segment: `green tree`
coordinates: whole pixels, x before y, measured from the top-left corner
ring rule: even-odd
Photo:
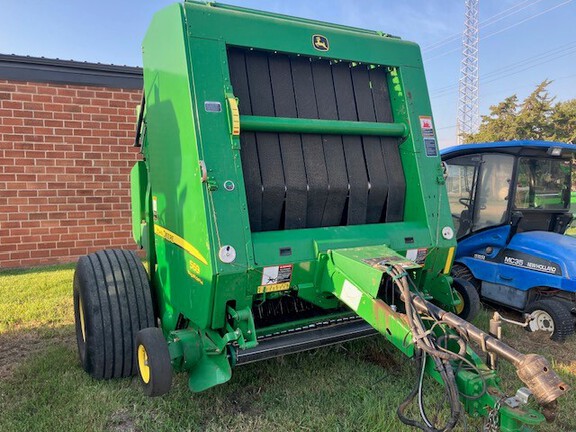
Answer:
[[[535,90],[524,100],[516,117],[516,121],[518,125],[517,132],[517,139],[534,140],[545,140],[551,138],[553,129],[552,124],[553,104],[554,98],[550,96],[547,88],[551,81],[545,80],[537,86]]]
[[[490,107],[490,114],[482,117],[481,125],[477,133],[464,135],[464,142],[506,141],[513,140],[550,140],[570,142],[576,142],[576,99],[554,104],[555,97],[551,96],[548,90],[551,80],[545,80],[535,88],[535,90],[520,104],[516,95],[509,96],[497,105]]]
[[[554,107],[554,111],[552,115],[552,125],[553,123],[552,136],[553,140],[558,141],[563,141],[576,143],[576,99],[572,99],[567,101],[561,102]]]
[[[517,123],[516,118],[519,105],[517,96],[513,95],[508,97],[497,105],[491,106],[489,115],[482,116],[482,121],[478,133],[474,134],[465,134],[464,142],[506,141],[515,139],[517,135]]]

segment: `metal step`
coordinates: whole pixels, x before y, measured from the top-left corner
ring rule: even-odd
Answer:
[[[338,322],[330,325],[282,335],[264,338],[260,340],[258,346],[254,348],[246,350],[241,350],[236,347],[236,365],[242,365],[279,356],[289,354],[295,353],[371,336],[378,333],[375,329],[363,320],[357,319],[358,320]]]

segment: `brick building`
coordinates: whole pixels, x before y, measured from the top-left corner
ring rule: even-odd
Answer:
[[[6,55],[0,55],[0,268],[22,267],[74,261],[80,255],[104,248],[134,248],[131,235],[129,171],[139,153],[133,146],[135,123],[135,108],[141,101],[142,76],[138,68]]]

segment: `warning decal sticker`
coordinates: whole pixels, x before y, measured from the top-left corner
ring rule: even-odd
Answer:
[[[257,293],[284,291],[283,290],[289,290],[293,267],[292,264],[287,264],[283,265],[267,267],[263,268],[261,284],[258,288]]]
[[[421,116],[419,117],[421,129],[423,137],[434,137],[434,130],[432,118],[431,116]]]

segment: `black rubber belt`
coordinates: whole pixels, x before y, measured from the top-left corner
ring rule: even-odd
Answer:
[[[256,133],[256,138],[262,182],[262,232],[281,229],[285,192],[285,183],[278,134],[268,133]],[[260,116],[275,116],[267,54],[256,51],[246,53],[246,60],[248,80],[253,115]]]
[[[347,225],[366,224],[368,193],[368,179],[361,138],[358,136],[344,136],[342,137],[349,182],[349,191],[348,206]],[[349,64],[345,63],[339,63],[332,66],[332,68],[339,120],[358,121],[356,110],[353,88]]]
[[[385,214],[384,222],[393,222],[402,221],[404,216],[404,212],[406,188],[406,182],[399,150],[400,140],[389,136],[388,138],[380,138],[381,148],[388,178],[389,188]],[[376,117],[376,121],[381,122],[390,123],[394,121],[391,106],[386,73],[383,68],[370,69],[369,75],[372,86],[372,92]]]
[[[286,196],[284,208],[284,227],[279,227],[287,229],[307,228],[307,182],[300,135],[292,133],[280,133],[279,137],[286,188]],[[272,88],[275,112],[276,116],[294,118],[298,116],[294,95],[290,62],[287,56],[278,54],[269,56],[270,76]]]
[[[322,138],[324,150],[324,155],[328,177],[328,195],[323,213],[322,226],[336,226],[343,223],[342,219],[346,205],[348,193],[348,177],[342,140],[342,136],[332,135],[324,135]],[[313,81],[319,118],[329,120],[338,120],[338,114],[330,63],[322,60],[312,62]]]
[[[365,160],[369,179],[369,190],[367,208],[367,223],[380,223],[383,211],[388,193],[388,182],[386,169],[384,164],[380,141],[378,137],[368,136],[362,137]],[[358,65],[351,68],[351,72],[354,90],[355,102],[359,121],[375,122],[376,118],[368,70],[366,65]]]
[[[262,230],[262,181],[255,134],[252,132],[243,132],[240,136],[241,147],[240,151],[243,171],[250,224],[252,231],[257,232]],[[242,115],[252,115],[252,111],[246,71],[246,65],[244,52],[238,49],[230,49],[228,53],[230,76],[234,94],[239,99],[239,109]]]
[[[406,184],[399,149],[399,139],[395,138],[302,134],[284,134],[241,132],[241,155],[252,232],[273,230],[399,221],[403,219]],[[239,98],[240,114],[247,115],[310,118],[336,120],[393,122],[393,118],[385,68],[379,67],[370,69],[364,65],[352,66],[343,62],[332,65],[329,61],[232,48],[228,50],[230,73],[235,95]]]
[[[308,195],[307,228],[322,227],[329,186],[327,169],[321,135],[313,134],[303,134],[302,139],[305,165],[308,183]],[[299,118],[318,118],[318,110],[316,105],[315,92],[309,58],[292,58],[291,63],[294,82],[294,92]]]

